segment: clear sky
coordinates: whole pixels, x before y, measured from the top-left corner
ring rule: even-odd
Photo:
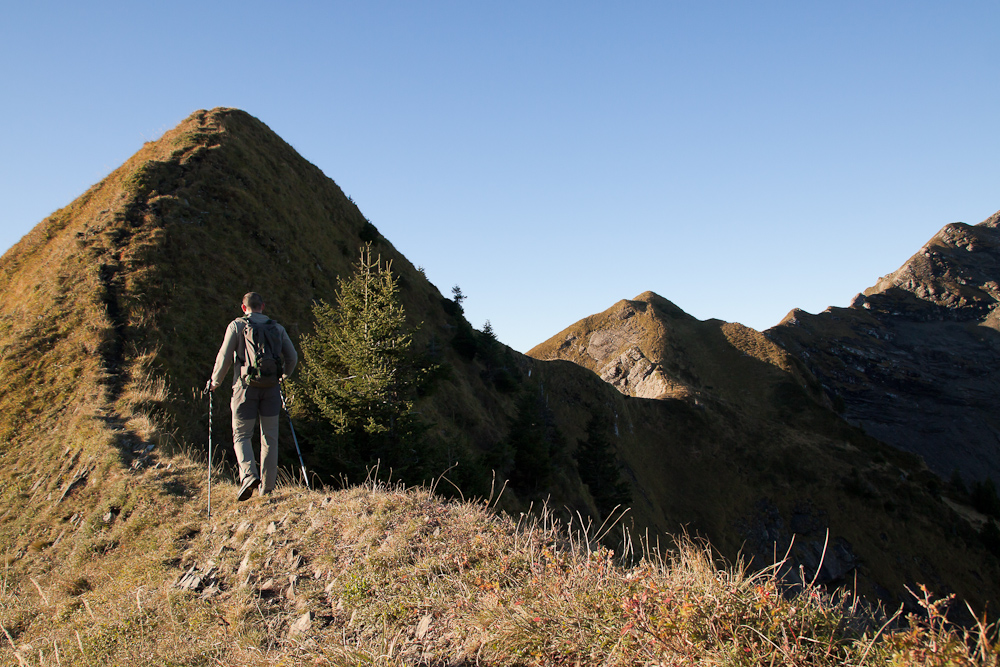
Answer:
[[[4,2],[0,8],[0,248],[4,251],[52,211],[67,204],[137,151],[197,109],[231,105],[258,117],[340,185],[376,227],[447,295],[456,283],[467,296],[466,314],[477,329],[489,318],[501,341],[523,351],[615,302],[651,289],[700,319],[719,318],[766,330],[796,306],[812,312],[848,304],[852,296],[896,268],[949,221],[980,222],[1000,208],[1000,3],[994,2],[543,2],[253,2],[39,2]]]

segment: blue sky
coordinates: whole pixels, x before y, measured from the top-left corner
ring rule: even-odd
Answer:
[[[1000,208],[1000,51],[997,47],[1000,7],[997,2],[605,2],[253,2],[5,2],[0,11],[0,128],[0,249],[6,250],[48,214],[72,201],[140,148],[199,108],[240,107],[263,121],[342,187],[384,234],[446,294],[457,283],[467,296],[466,314],[476,328],[489,319],[501,340],[522,351],[615,302],[651,289],[700,319],[719,318],[766,330],[796,306],[812,312],[840,304],[899,266],[941,227],[954,220],[977,224]]]

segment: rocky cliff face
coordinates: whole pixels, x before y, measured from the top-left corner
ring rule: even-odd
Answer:
[[[652,360],[647,356],[664,331],[659,317],[667,316],[691,322],[691,318],[665,300],[651,293],[646,293],[631,301],[621,301],[600,317],[586,320],[592,325],[581,330],[573,329],[568,331],[555,351],[542,352],[544,344],[530,354],[544,355],[548,358],[571,358],[579,364],[592,369],[606,382],[613,385],[624,395],[642,398],[686,397],[696,393],[696,389],[682,378],[682,373],[667,371],[660,359]],[[659,314],[653,305],[655,299],[659,308]]]
[[[815,316],[796,309],[780,324],[766,332],[769,338],[800,358],[822,384],[845,418],[880,440],[923,457],[931,469],[945,478],[957,469],[967,479],[1000,478],[1000,417],[996,408],[1000,390],[1000,213],[977,225],[948,224],[900,268],[857,296],[848,308],[831,308]]]

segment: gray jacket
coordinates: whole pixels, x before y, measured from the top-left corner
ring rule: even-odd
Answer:
[[[211,378],[213,387],[220,386],[225,375],[231,365],[235,362],[233,377],[233,387],[240,383],[240,369],[246,356],[243,330],[246,325],[245,318],[241,317],[234,320],[228,325],[222,345],[218,352]],[[282,359],[283,379],[291,375],[298,361],[298,357],[293,345],[286,331],[281,325],[276,323],[282,339],[281,355]],[[252,313],[250,317],[254,323],[263,323],[271,318],[261,313]]]

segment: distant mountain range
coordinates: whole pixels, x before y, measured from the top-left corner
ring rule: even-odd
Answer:
[[[795,309],[780,324],[766,332],[769,338],[800,358],[820,382],[845,419],[863,428],[867,433],[898,448],[920,455],[931,469],[946,479],[957,471],[967,480],[1000,479],[1000,413],[996,410],[1000,392],[1000,212],[978,225],[948,224],[900,268],[857,296],[848,308],[831,308],[815,316]]]
[[[346,275],[364,242],[392,264],[418,349],[441,370],[415,405],[427,429],[426,447],[413,456],[409,482],[432,480],[445,471],[462,494],[485,496],[509,479],[499,506],[515,514],[541,501],[603,521],[613,512],[598,503],[594,478],[581,474],[580,446],[598,437],[612,444],[607,476],[627,487],[633,501],[622,525],[653,540],[686,531],[706,538],[728,559],[742,554],[761,567],[790,552],[785,578],[853,586],[890,604],[915,603],[905,589],[923,582],[939,593],[956,592],[977,608],[1000,598],[1000,564],[983,532],[988,520],[948,478],[957,468],[968,482],[998,475],[996,424],[988,409],[996,372],[996,299],[1000,297],[996,217],[976,227],[950,225],[908,264],[857,299],[851,307],[812,316],[797,311],[767,333],[715,320],[699,321],[650,291],[584,319],[522,356],[469,325],[458,303],[446,297],[383,237],[336,185],[259,121],[239,109],[197,111],[68,206],[43,221],[0,261],[0,480],[14,490],[27,469],[44,477],[37,488],[4,496],[5,550],[22,555],[26,568],[58,567],[60,555],[85,537],[52,522],[48,509],[30,501],[41,493],[66,496],[76,514],[102,513],[113,503],[109,481],[159,448],[201,451],[206,439],[206,406],[200,394],[224,330],[245,290],[259,291],[296,342],[313,328],[311,305],[318,299],[333,301],[338,276]],[[118,463],[87,467],[86,483],[66,489],[65,453],[97,459],[114,450]],[[231,461],[228,413],[214,419],[212,438]],[[308,467],[323,468],[307,422],[300,425]],[[291,463],[294,450],[288,441],[281,462]]]

